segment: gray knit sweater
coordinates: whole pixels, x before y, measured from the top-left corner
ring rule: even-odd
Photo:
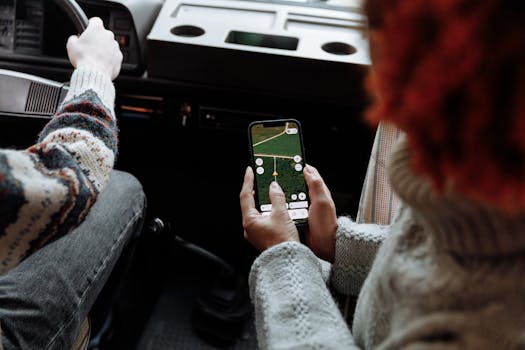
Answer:
[[[340,218],[337,235],[336,256],[330,280],[336,290],[346,293],[350,284],[346,278],[350,269],[346,267],[352,256],[373,257],[382,237],[387,237],[381,245],[358,299],[352,332],[347,326],[333,300],[323,278],[322,264],[306,246],[298,243],[282,243],[263,252],[253,264],[249,280],[252,300],[255,306],[257,335],[260,349],[521,349],[525,347],[525,215],[511,218],[493,208],[473,203],[449,189],[439,196],[433,192],[429,182],[412,173],[409,166],[410,154],[406,142],[402,137],[394,152],[389,171],[392,187],[403,203],[394,223],[388,227],[355,223],[345,218]],[[354,242],[373,242],[368,248]]]

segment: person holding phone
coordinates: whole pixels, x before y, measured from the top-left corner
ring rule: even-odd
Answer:
[[[262,215],[269,215],[272,209],[267,189],[269,184],[274,181],[280,183],[285,194],[288,213],[296,225],[303,226],[308,223],[308,210],[309,204],[308,193],[303,174],[303,170],[305,163],[305,155],[302,139],[301,123],[295,119],[277,119],[275,120],[264,120],[252,122],[248,127],[248,134],[252,166],[256,174],[254,181],[254,195],[257,209],[261,211]]]
[[[145,197],[140,183],[130,174],[113,170],[118,147],[118,131],[114,110],[115,90],[112,81],[120,72],[122,55],[113,33],[105,29],[101,18],[91,18],[87,29],[79,36],[72,36],[67,43],[68,56],[75,69],[72,75],[68,93],[58,111],[41,132],[37,143],[25,150],[0,150],[0,306],[1,349],[71,349],[82,324],[122,253],[132,239],[141,230],[145,207]]]
[[[299,243],[297,231],[286,212],[281,188],[274,182],[268,190],[273,205],[271,215],[262,216],[254,206],[252,190],[253,171],[248,167],[240,196],[245,236],[261,253],[253,264],[249,277],[250,291],[255,308],[258,341],[261,349],[513,349],[525,347],[525,293],[525,141],[525,44],[525,3],[509,1],[439,0],[413,1],[367,0],[366,5],[370,28],[370,40],[373,63],[367,85],[375,100],[366,113],[371,123],[390,122],[401,130],[388,165],[389,182],[401,202],[398,212],[391,225],[358,224],[346,217],[336,218],[336,211],[328,189],[316,169],[306,165],[304,172],[310,195],[308,246]],[[359,246],[373,239],[377,240],[378,252],[358,298],[350,331],[333,299],[329,287],[345,293],[350,285],[348,263],[359,251]],[[333,262],[329,286],[318,256]]]

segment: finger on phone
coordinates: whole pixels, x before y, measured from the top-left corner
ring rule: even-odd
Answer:
[[[309,195],[312,201],[314,201],[318,198],[325,196],[332,199],[331,194],[329,190],[324,181],[319,173],[316,168],[308,164],[307,164],[304,169],[305,180],[307,184],[309,192]]]
[[[247,167],[245,173],[243,185],[240,194],[240,200],[241,208],[243,215],[248,214],[250,210],[255,209],[255,202],[253,192],[253,186],[254,176],[253,171],[251,167]]]
[[[285,195],[281,187],[280,186],[276,181],[272,181],[270,185],[269,191],[269,195],[273,210],[286,210],[286,200]]]

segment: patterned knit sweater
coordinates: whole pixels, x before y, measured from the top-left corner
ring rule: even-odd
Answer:
[[[83,221],[95,200],[106,184],[113,166],[117,149],[117,127],[113,109],[115,92],[112,81],[100,72],[87,68],[81,68],[74,71],[67,96],[55,115],[42,131],[36,144],[25,150],[0,150],[0,273],[4,273],[15,266],[22,260],[47,243],[66,234]]]
[[[282,243],[263,252],[253,264],[249,280],[251,297],[255,306],[258,341],[262,349],[525,349],[525,215],[510,217],[493,208],[475,203],[448,189],[440,196],[433,191],[429,182],[413,174],[409,167],[410,153],[403,136],[396,146],[389,169],[390,182],[403,203],[392,226],[386,227],[354,223],[347,219],[340,219],[337,235],[336,254],[331,280],[334,288],[345,293],[348,257],[359,252],[347,242],[366,240],[367,235],[387,237],[381,245],[358,299],[351,332],[347,327],[325,283],[320,262],[308,248],[298,243]]]

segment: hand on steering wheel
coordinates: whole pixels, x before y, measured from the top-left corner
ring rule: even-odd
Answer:
[[[71,63],[75,68],[88,67],[93,68],[103,73],[111,79],[115,79],[118,75],[120,71],[123,57],[118,44],[115,39],[113,32],[105,29],[102,20],[97,17],[89,19],[89,24],[85,31],[79,36],[72,35],[67,42],[67,51]]]

